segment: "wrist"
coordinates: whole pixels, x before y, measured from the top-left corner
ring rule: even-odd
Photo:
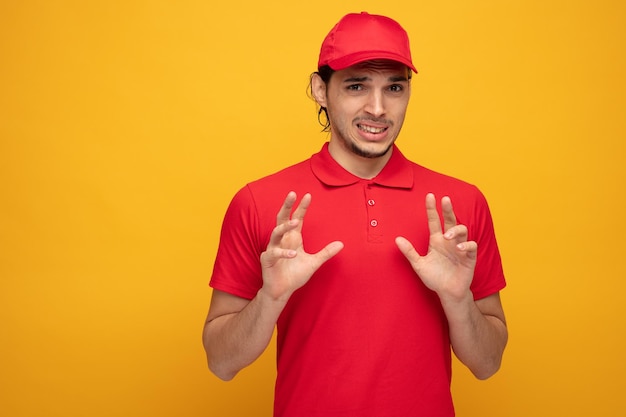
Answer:
[[[257,293],[257,297],[266,302],[274,304],[282,304],[282,305],[286,304],[290,297],[292,293],[283,292],[283,293],[272,290],[268,288],[265,285],[259,289]]]
[[[472,291],[469,288],[465,290],[460,292],[444,291],[438,293],[438,296],[443,306],[456,307],[466,305],[470,303],[474,303],[474,299]]]

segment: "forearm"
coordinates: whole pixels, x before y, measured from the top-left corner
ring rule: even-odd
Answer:
[[[448,322],[452,348],[459,360],[466,365],[477,378],[486,379],[493,375],[500,367],[504,350],[508,339],[508,333],[498,294],[475,302],[470,291],[460,300],[441,300]]]
[[[268,298],[261,290],[241,311],[222,315],[208,320],[203,331],[203,342],[206,353],[209,369],[222,380],[231,380],[242,369],[249,365],[261,355],[270,343],[276,323],[285,303]]]

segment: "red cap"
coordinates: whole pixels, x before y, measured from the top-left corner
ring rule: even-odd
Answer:
[[[366,11],[359,14],[355,13],[346,15],[336,24],[323,41],[318,62],[318,69],[325,65],[329,66],[334,70],[341,70],[361,62],[372,60],[386,59],[403,63],[417,73],[411,58],[408,34],[396,21],[384,16],[368,14]]]

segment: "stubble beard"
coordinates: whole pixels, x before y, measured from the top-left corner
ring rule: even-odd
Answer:
[[[394,141],[391,142],[383,151],[377,152],[370,151],[360,146],[358,142],[351,140],[348,132],[341,129],[337,133],[343,143],[347,149],[357,156],[369,159],[374,159],[382,157],[386,155],[392,149]],[[353,125],[357,125],[362,120],[366,120],[363,118],[358,118],[353,121]],[[381,121],[389,125],[390,127],[394,125],[385,119]],[[379,122],[379,120],[367,119],[375,122]]]
[[[381,152],[371,152],[361,148],[356,143],[352,142],[349,145],[352,152],[358,156],[365,158],[371,159],[375,159],[381,157],[385,155],[389,152],[393,145],[393,143],[389,144],[387,148]]]

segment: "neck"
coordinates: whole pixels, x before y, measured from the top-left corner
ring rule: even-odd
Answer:
[[[391,157],[393,150],[392,146],[382,156],[368,157],[358,155],[352,151],[344,148],[335,141],[331,140],[329,143],[329,153],[337,163],[347,171],[356,176],[363,179],[371,179],[377,176],[385,166]]]

